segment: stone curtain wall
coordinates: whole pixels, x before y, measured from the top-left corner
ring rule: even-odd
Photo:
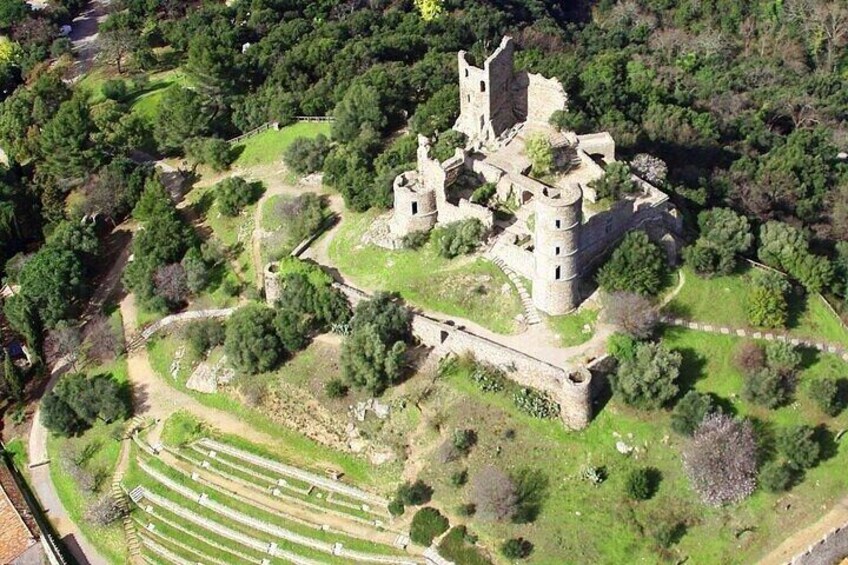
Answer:
[[[436,348],[445,353],[462,354],[471,353],[479,360],[495,365],[504,370],[507,377],[522,386],[537,389],[545,392],[560,405],[561,417],[566,426],[572,429],[582,429],[588,425],[592,417],[592,374],[575,367],[558,367],[470,332],[442,322],[421,314],[414,314],[412,323],[413,333],[425,346]],[[367,294],[349,285],[337,284],[337,288],[345,294],[353,305],[368,298]]]
[[[842,526],[833,530],[826,535],[817,543],[809,547],[805,552],[794,557],[789,562],[790,565],[835,565],[841,562],[843,558],[848,557],[848,523]]]

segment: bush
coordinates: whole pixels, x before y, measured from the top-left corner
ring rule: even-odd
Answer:
[[[494,466],[488,465],[475,474],[472,479],[471,490],[472,502],[475,506],[477,516],[483,520],[500,521],[511,518],[515,515],[519,507],[519,500],[517,488],[512,479],[502,471]]]
[[[432,543],[434,538],[446,532],[449,527],[449,520],[434,508],[428,507],[417,511],[412,520],[410,531],[410,538],[413,542],[425,547],[429,547]]]
[[[630,499],[634,500],[646,500],[651,498],[656,491],[658,484],[658,470],[651,468],[639,468],[631,471],[628,475],[625,482],[625,492]]]
[[[756,373],[750,375],[745,379],[742,392],[742,397],[746,400],[755,404],[768,408],[776,408],[785,404],[789,398],[790,392],[789,384],[781,374],[770,368],[765,368]]]
[[[646,297],[635,293],[627,292],[616,292],[607,296],[604,300],[604,316],[608,322],[619,327],[626,333],[638,339],[644,339],[650,337],[659,319],[657,310],[653,303]]]
[[[636,354],[636,350],[638,343],[632,336],[621,333],[614,333],[608,338],[607,345],[607,350],[610,355],[620,362],[627,360],[633,360]]]
[[[292,141],[283,156],[284,161],[287,166],[295,172],[301,175],[310,174],[322,170],[326,156],[330,148],[330,143],[328,138],[322,134],[320,134],[314,138],[299,137]]]
[[[449,223],[434,230],[434,234],[437,250],[440,256],[450,259],[465,254],[473,252],[480,243],[486,232],[486,228],[481,221],[475,218]]]
[[[713,412],[714,408],[712,398],[709,394],[704,394],[691,390],[684,395],[676,405],[671,416],[671,426],[674,431],[683,435],[691,436],[699,426],[707,415]]]
[[[203,356],[211,349],[224,343],[226,333],[224,324],[220,320],[209,319],[192,323],[185,328],[184,333],[189,349],[197,356]]]
[[[677,384],[682,358],[680,353],[669,349],[660,343],[644,343],[637,346],[634,358],[624,360],[620,365],[613,380],[613,390],[629,405],[643,409],[658,409],[668,404],[680,392]]]
[[[628,233],[614,251],[609,259],[598,272],[597,281],[601,288],[608,293],[621,292],[630,292],[648,296],[654,296],[658,293],[662,286],[666,268],[664,254],[662,250],[650,240],[644,231],[633,231]]]
[[[422,247],[429,241],[430,235],[430,231],[414,231],[409,233],[402,238],[402,245],[404,249],[410,249],[414,250]]]
[[[769,328],[779,328],[786,326],[788,315],[788,306],[786,295],[789,289],[788,283],[781,275],[768,271],[758,271],[753,278],[746,299],[746,307],[749,323],[755,326]]]
[[[807,425],[798,425],[785,428],[777,434],[776,445],[781,454],[787,459],[787,463],[793,468],[798,470],[811,468],[817,465],[821,456],[821,447],[815,436],[815,429]]]
[[[841,412],[845,405],[845,395],[841,392],[844,386],[842,382],[836,379],[830,378],[825,378],[811,381],[808,388],[808,394],[810,398],[819,408],[823,412],[829,416],[834,417]]]
[[[403,515],[405,511],[405,507],[403,503],[396,498],[389,502],[388,506],[388,510],[391,515],[396,517]]]
[[[324,391],[328,398],[335,399],[341,398],[347,395],[348,391],[347,385],[340,379],[335,378],[326,382],[324,386]]]
[[[250,183],[241,177],[230,177],[218,183],[214,188],[218,209],[223,215],[232,217],[238,215],[244,207],[256,201],[259,197],[261,193],[261,185],[258,183]]]
[[[761,469],[759,475],[759,483],[768,491],[774,493],[778,493],[786,491],[791,486],[794,479],[794,471],[788,464],[776,461],[772,461],[765,464]]]
[[[487,205],[491,199],[496,194],[497,184],[490,182],[488,182],[483,184],[474,190],[470,198],[471,202],[483,205]]]
[[[428,503],[431,499],[433,492],[432,488],[419,479],[412,483],[405,483],[398,487],[395,499],[408,506],[419,506]]]
[[[739,502],[751,494],[756,486],[757,454],[757,445],[752,425],[747,421],[738,421],[722,413],[715,413],[707,415],[696,431],[692,439],[684,449],[683,456],[684,468],[695,490],[706,504],[716,506]]]
[[[522,538],[513,538],[504,542],[501,546],[500,550],[502,555],[508,559],[523,559],[527,557],[532,553],[533,547],[532,543]]]
[[[214,171],[219,172],[227,170],[235,159],[235,155],[229,142],[219,138],[200,137],[187,140],[184,147],[186,155],[190,160],[198,164],[205,165],[209,165]]]
[[[118,102],[122,102],[127,98],[128,90],[126,82],[121,79],[109,79],[104,82],[102,86],[102,93],[107,98]]]

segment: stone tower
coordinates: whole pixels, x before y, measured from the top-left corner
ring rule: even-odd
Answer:
[[[582,192],[577,185],[567,189],[546,187],[535,197],[535,233],[533,254],[535,265],[532,296],[535,307],[551,315],[559,315],[571,312],[579,303],[579,247],[582,212]]]
[[[460,96],[460,117],[453,128],[464,133],[472,140],[487,142],[493,141],[501,134],[519,121],[515,113],[513,60],[514,48],[512,38],[504,37],[499,47],[485,62],[482,68],[473,66],[468,62],[465,51],[459,51],[458,57]]]

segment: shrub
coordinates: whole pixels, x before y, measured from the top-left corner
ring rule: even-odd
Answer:
[[[413,542],[425,547],[429,547],[432,543],[434,538],[442,534],[448,530],[450,521],[434,508],[428,507],[417,511],[412,520],[410,531],[410,538]]]
[[[758,271],[753,278],[746,299],[746,306],[749,323],[755,326],[771,328],[785,327],[788,315],[788,307],[786,295],[789,289],[788,283],[781,275],[768,271]]]
[[[193,353],[198,356],[204,355],[212,348],[223,344],[225,339],[225,326],[220,320],[209,319],[191,323],[185,328],[184,333],[188,346]]]
[[[326,382],[324,386],[324,391],[328,398],[335,399],[341,398],[347,395],[348,391],[347,385],[340,379],[335,378]]]
[[[705,418],[707,414],[712,413],[714,409],[712,398],[709,394],[704,394],[691,390],[684,395],[676,405],[671,416],[671,426],[674,431],[683,435],[691,436]]]
[[[735,357],[736,365],[743,374],[748,375],[755,374],[765,368],[765,353],[762,347],[757,343],[753,341],[744,341],[739,348]]]
[[[258,183],[250,183],[241,177],[230,177],[220,182],[214,187],[218,209],[223,215],[232,217],[238,215],[244,207],[254,202],[259,198],[261,191],[261,185]]]
[[[398,487],[395,498],[405,505],[412,506],[417,506],[425,504],[430,501],[434,490],[429,486],[419,479],[412,483],[407,482]]]
[[[491,182],[487,182],[476,188],[472,193],[470,200],[473,203],[484,205],[488,204],[491,199],[495,194],[497,189],[497,185]]]
[[[513,397],[513,401],[516,407],[523,412],[533,417],[541,419],[549,419],[558,418],[560,411],[559,404],[547,397],[547,395],[530,388],[521,388],[514,393]]]
[[[816,466],[821,456],[821,447],[815,436],[815,429],[807,425],[798,425],[785,428],[777,434],[776,443],[777,448],[787,460],[788,465],[795,469],[808,469]]]
[[[102,93],[107,98],[118,102],[122,102],[127,98],[128,92],[128,88],[126,82],[121,79],[109,79],[104,82],[102,86]]]
[[[757,455],[757,446],[752,425],[747,421],[738,421],[722,413],[714,413],[706,416],[696,431],[692,439],[684,448],[683,457],[684,468],[695,490],[706,504],[716,506],[741,501],[752,493],[756,485]]]
[[[629,405],[644,409],[658,409],[664,406],[677,396],[679,389],[677,383],[682,357],[680,353],[669,349],[660,343],[644,343],[637,346],[634,358],[622,361],[613,380],[613,389]]]
[[[638,468],[631,471],[628,475],[625,482],[625,492],[630,499],[634,500],[646,500],[652,497],[657,488],[657,484],[658,470],[651,468]]]
[[[620,362],[627,360],[633,360],[636,354],[636,350],[638,343],[632,336],[621,333],[614,333],[608,338],[607,345],[607,350],[610,355]]]
[[[460,255],[471,253],[477,248],[486,232],[486,228],[476,217],[451,223],[438,228],[434,232],[437,250],[440,256],[451,259]]]
[[[775,493],[786,491],[791,485],[794,479],[794,471],[789,465],[783,462],[775,461],[770,461],[761,468],[759,475],[759,481],[762,486],[770,492]]]
[[[824,378],[811,381],[808,388],[808,394],[810,398],[819,408],[824,413],[832,417],[836,416],[841,412],[845,405],[845,395],[840,392],[844,386],[838,379],[828,378]]]
[[[292,141],[284,153],[283,158],[286,165],[295,172],[301,175],[313,173],[322,170],[326,156],[330,148],[330,143],[328,138],[322,134],[320,134],[314,138],[299,137]]]
[[[389,502],[388,506],[388,510],[391,515],[396,517],[403,515],[405,511],[405,507],[403,503],[396,498]]]
[[[402,244],[403,248],[415,250],[421,248],[429,241],[430,235],[430,231],[413,231],[404,236],[402,240]]]
[[[665,273],[665,260],[663,252],[657,245],[650,241],[646,233],[642,231],[633,231],[628,233],[614,251],[609,259],[598,272],[597,281],[601,288],[608,293],[621,292],[630,292],[648,296],[656,295],[662,286]]]
[[[770,368],[765,368],[756,373],[750,375],[745,379],[742,392],[742,397],[746,400],[755,404],[768,408],[776,408],[785,404],[788,400],[790,391],[788,382],[780,373]]]
[[[450,480],[451,484],[456,487],[460,487],[466,484],[468,479],[468,473],[467,469],[462,469],[451,474]]]
[[[653,332],[659,319],[656,307],[647,297],[638,294],[629,292],[615,292],[606,297],[604,301],[604,314],[608,322],[621,328],[625,333],[638,339],[648,338]]]
[[[489,464],[472,477],[471,491],[472,501],[475,506],[477,516],[484,520],[495,521],[501,521],[513,517],[518,510],[519,500],[516,486],[512,479],[502,471]]]
[[[638,185],[633,181],[631,171],[629,166],[622,162],[614,162],[607,165],[603,176],[589,183],[590,188],[593,188],[596,192],[597,199],[608,199],[614,201],[620,199],[623,195],[633,193],[638,190]]]
[[[522,538],[513,538],[506,541],[502,544],[500,549],[503,556],[508,559],[523,559],[527,557],[532,553],[533,547],[532,543]]]

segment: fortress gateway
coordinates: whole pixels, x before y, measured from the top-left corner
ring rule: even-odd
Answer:
[[[458,52],[461,114],[453,128],[468,136],[468,144],[443,163],[431,157],[430,140],[420,136],[416,170],[402,173],[394,181],[394,210],[390,225],[394,246],[410,232],[431,230],[435,225],[476,217],[495,234],[490,252],[509,268],[532,281],[532,295],[535,308],[552,315],[565,314],[578,306],[582,299],[579,286],[581,276],[597,263],[630,229],[643,228],[673,255],[675,248],[675,238],[682,226],[680,217],[664,193],[638,177],[633,178],[640,190],[613,203],[598,202],[590,183],[603,176],[605,167],[615,160],[615,144],[608,132],[585,135],[557,131],[549,122],[554,111],[567,110],[567,96],[559,81],[513,69],[513,39],[507,37],[486,61],[481,69],[468,63],[465,52]],[[552,146],[556,172],[543,178],[530,177],[531,163],[524,148],[528,139],[544,135]],[[486,182],[496,186],[495,200],[515,211],[509,220],[496,219],[494,208],[470,201],[473,189]]]

